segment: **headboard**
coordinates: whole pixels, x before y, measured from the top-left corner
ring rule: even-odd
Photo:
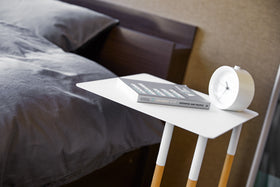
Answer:
[[[119,19],[120,24],[102,37],[106,39],[104,40],[100,39],[100,46],[98,47],[91,46],[90,43],[77,50],[77,53],[92,59],[98,62],[120,76],[125,75],[146,72],[177,83],[182,83],[187,65],[188,60],[193,44],[196,31],[196,27],[188,24],[182,23],[140,11],[114,4],[102,1],[82,0],[63,0],[63,1],[85,7],[105,14],[113,17]]]

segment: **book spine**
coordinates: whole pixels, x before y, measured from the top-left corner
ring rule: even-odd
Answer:
[[[137,101],[141,103],[149,103],[158,104],[169,105],[185,107],[194,108],[205,109],[209,109],[210,105],[211,104],[205,103],[195,102],[182,100],[174,99],[170,99],[155,97],[148,96],[138,95],[138,99]]]

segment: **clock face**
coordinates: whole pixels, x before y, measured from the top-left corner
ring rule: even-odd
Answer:
[[[214,73],[211,78],[209,85],[209,94],[210,98],[213,103],[214,104],[220,108],[224,109],[230,107],[235,101],[237,97],[239,90],[239,80],[237,75],[233,68],[227,67],[222,67],[224,68],[220,68],[216,71]]]

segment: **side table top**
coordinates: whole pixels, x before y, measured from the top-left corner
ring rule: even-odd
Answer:
[[[133,98],[128,94],[124,88],[120,88],[120,78],[112,78],[108,79],[87,82],[79,83],[76,85],[81,88],[108,99],[128,107],[144,113],[154,117],[172,124],[179,127],[207,138],[215,138],[221,135],[235,127],[257,116],[259,114],[251,110],[247,109],[241,112],[227,111],[221,110],[211,105],[209,110],[172,106],[153,104],[139,103]],[[166,83],[170,83],[170,82],[160,78],[148,74],[139,74],[128,76],[126,78],[149,81],[159,82]],[[209,101],[208,95],[195,91],[198,94]]]

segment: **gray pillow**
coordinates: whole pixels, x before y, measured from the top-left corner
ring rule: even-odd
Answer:
[[[118,23],[118,20],[97,12],[81,7],[54,0],[14,0],[4,1],[0,1],[0,19],[8,23],[27,28],[39,35],[44,37],[61,48],[66,51],[74,51],[88,41],[96,36],[103,31],[110,28],[114,25]]]

